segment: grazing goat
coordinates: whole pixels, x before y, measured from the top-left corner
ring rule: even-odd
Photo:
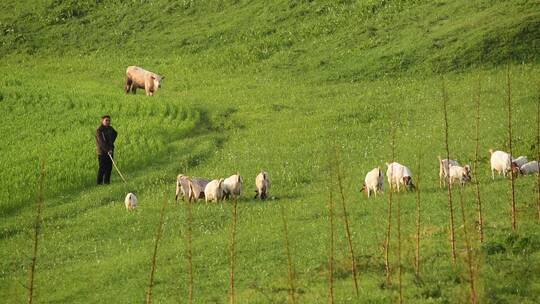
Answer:
[[[515,159],[513,157],[512,162],[515,166],[520,167],[528,162],[529,162],[527,157],[525,156],[519,156],[519,157]]]
[[[539,172],[539,162],[537,161],[532,161],[522,165],[520,168],[520,173],[523,175],[527,175],[535,173],[538,174]]]
[[[256,187],[258,189],[255,190],[256,194],[254,198],[255,200],[258,196],[262,201],[268,197],[269,193],[270,183],[271,185],[270,180],[267,172],[263,171],[261,171],[256,177],[255,181]]]
[[[412,174],[411,170],[407,167],[396,162],[390,164],[386,163],[387,167],[387,177],[389,185],[391,190],[397,187],[398,193],[400,190],[400,185],[406,186],[407,190],[414,190],[415,186],[412,180]]]
[[[451,165],[449,168],[449,177],[448,175],[450,187],[451,186],[452,186],[455,181],[458,180],[462,186],[467,182],[471,181],[471,174],[470,166],[468,165],[463,166],[465,167]]]
[[[508,171],[515,171],[515,166],[511,163],[512,158],[510,154],[502,151],[493,151],[491,148],[489,151],[491,155],[490,160],[491,170],[492,174],[492,178],[494,181],[494,172],[497,171],[499,176],[502,172],[505,178]]]
[[[179,196],[180,194],[183,201],[185,197],[187,197],[189,189],[188,185],[189,181],[189,177],[182,174],[177,175],[176,184],[176,190],[175,201],[177,201]]]
[[[137,208],[138,202],[137,197],[131,192],[127,194],[125,198],[125,206],[128,211],[135,210],[133,209]]]
[[[221,201],[224,197],[223,178],[219,179],[215,179],[209,182],[206,186],[204,191],[205,199],[206,202],[210,202],[214,201],[218,202]]]
[[[441,188],[446,185],[446,180],[448,179],[449,173],[449,167],[453,165],[454,166],[459,166],[459,164],[456,160],[448,159],[443,159],[442,160],[440,156],[438,156],[439,164],[439,182],[440,188]]]
[[[372,190],[373,192],[377,197],[377,192],[381,192],[383,191],[384,179],[384,175],[382,171],[381,171],[379,167],[377,167],[367,173],[365,179],[362,190],[366,192],[368,199],[371,195]]]
[[[223,187],[225,195],[225,198],[228,199],[232,196],[234,198],[238,198],[241,194],[243,182],[243,178],[238,173],[236,174],[231,176],[223,180]]]
[[[181,193],[181,199],[183,200],[190,197],[196,200],[204,198],[204,190],[206,186],[209,182],[209,180],[202,178],[191,178],[187,176],[181,174],[177,176],[176,187],[176,194],[175,199],[176,201]],[[192,187],[190,188],[188,183],[192,183]]]

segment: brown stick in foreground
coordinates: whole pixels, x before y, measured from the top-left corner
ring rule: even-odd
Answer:
[[[396,200],[397,210],[396,214],[397,220],[397,233],[398,243],[397,247],[398,265],[398,281],[399,299],[399,303],[403,303],[402,281],[402,275],[401,254],[401,221],[400,216],[401,218],[400,204],[401,206],[400,197],[400,193],[398,192],[396,196]]]
[[[190,304],[193,303],[193,287],[194,283],[193,274],[192,251],[192,224],[193,220],[192,209],[192,203],[194,199],[194,192],[191,180],[188,181],[190,189],[188,201],[186,205],[187,213],[186,231],[187,245],[186,251],[187,251],[188,273],[188,279],[189,277],[188,286],[188,299]]]
[[[421,239],[420,233],[421,217],[420,194],[420,184],[421,162],[421,157],[419,153],[418,158],[418,165],[416,179],[416,205],[417,209],[416,224],[416,240],[415,263],[415,275],[418,279],[420,276],[420,237]]]
[[[39,186],[38,190],[36,204],[36,215],[34,223],[33,248],[32,261],[29,272],[28,302],[29,304],[33,303],[34,284],[35,272],[37,261],[39,235],[42,221],[42,212],[44,201],[44,184],[46,172],[45,171],[45,161],[41,160],[40,171]]]
[[[289,242],[287,221],[283,205],[280,205],[281,212],[283,223],[284,234],[285,248],[288,264],[288,270],[289,292],[289,298],[292,304],[296,303],[295,294],[295,289],[294,280],[295,272],[290,251],[290,247]]]
[[[478,217],[478,229],[480,242],[483,243],[484,239],[483,222],[482,208],[480,194],[480,185],[478,177],[478,170],[479,148],[479,136],[480,114],[480,104],[481,82],[479,77],[478,84],[476,100],[476,125],[475,140],[476,144],[475,151],[475,157],[473,173],[474,178],[474,182],[476,190],[476,197]]]
[[[230,257],[231,261],[230,270],[230,304],[235,304],[235,266],[236,254],[235,250],[236,240],[237,213],[237,198],[235,197],[233,205],[232,216],[231,240],[230,251]]]
[[[512,112],[511,89],[510,68],[508,64],[507,69],[507,94],[508,116],[508,138],[509,152],[511,156],[513,156],[512,137]],[[517,228],[517,221],[515,195],[515,179],[513,171],[511,173],[510,185],[511,183],[511,212],[512,228],[515,232]]]
[[[452,201],[452,192],[450,183],[447,183],[447,190],[448,202],[450,218],[450,239],[452,254],[452,263],[455,264],[456,260],[456,250],[455,239],[454,216],[454,211]],[[445,137],[446,159],[450,160],[448,138],[449,137],[448,132],[448,123],[447,110],[448,96],[444,79],[443,82],[442,90],[443,98],[443,106],[445,129]],[[449,168],[449,165],[447,165],[447,172]]]
[[[475,284],[475,272],[473,262],[473,256],[470,242],[469,238],[466,218],[464,206],[463,187],[460,187],[460,200],[462,219],[463,228],[466,247],[467,257],[467,261],[469,273],[470,293],[470,299],[472,304],[477,304],[477,294]]]
[[[148,304],[152,303],[152,292],[154,281],[154,276],[156,268],[156,264],[158,248],[158,245],[162,235],[164,220],[165,210],[168,203],[166,196],[164,198],[164,202],[161,209],[160,216],[160,221],[159,221],[156,233],[156,237],[154,246],[154,250],[152,258],[151,269],[148,289],[147,294],[146,303]]]
[[[342,205],[344,222],[345,223],[346,233],[350,253],[352,274],[354,283],[355,291],[357,298],[359,295],[359,291],[357,279],[356,262],[355,258],[354,253],[350,228],[344,195],[343,182],[341,173],[340,168],[340,164],[338,156],[336,150],[336,160],[337,174],[338,184],[341,196]]]
[[[392,201],[393,195],[392,186],[392,182],[390,182],[389,187],[388,205],[387,220],[387,228],[384,248],[385,252],[385,261],[386,279],[386,283],[387,287],[391,287],[391,268],[389,258],[389,254],[391,231],[392,207]],[[391,136],[391,160],[390,164],[394,163],[395,155],[395,135],[396,131],[394,125],[392,125]]]
[[[334,224],[334,206],[332,186],[329,186],[329,194],[330,196],[328,209],[329,207],[330,227],[330,242],[329,265],[329,303],[332,304],[334,303],[333,277],[334,267],[334,229],[335,231]]]
[[[538,95],[537,104],[537,140],[536,144],[537,152],[537,160],[540,161],[540,94]],[[538,174],[537,177],[537,198],[538,216],[538,220],[540,224],[540,174]]]

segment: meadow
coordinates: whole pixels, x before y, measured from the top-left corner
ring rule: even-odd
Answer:
[[[532,1],[482,1],[475,4],[411,1],[397,1],[378,7],[376,2],[277,1],[270,4],[257,1],[148,1],[135,11],[136,2],[41,2],[31,14],[27,2],[0,4],[15,13],[1,15],[0,114],[4,117],[0,161],[0,226],[0,298],[11,304],[27,301],[40,162],[45,163],[44,200],[33,301],[49,303],[132,303],[145,301],[161,207],[166,203],[163,234],[158,247],[153,301],[157,303],[188,302],[187,203],[173,201],[177,173],[214,178],[241,172],[246,190],[238,202],[235,278],[237,303],[290,303],[282,207],[287,224],[297,303],[329,302],[330,192],[335,204],[334,303],[385,303],[398,301],[396,206],[400,209],[404,301],[416,303],[462,303],[470,300],[464,227],[472,245],[480,303],[536,303],[540,301],[540,242],[536,175],[516,179],[517,231],[511,229],[509,179],[491,179],[488,148],[508,150],[508,73],[511,91],[514,154],[537,158],[537,109],[540,98],[540,67],[537,61],[538,40],[534,34],[540,18]],[[224,303],[229,301],[230,244],[232,221],[232,203],[207,204],[199,202],[192,205],[193,298],[195,303]],[[469,184],[463,190],[467,226],[462,224],[459,187],[453,190],[458,256],[452,264],[446,190],[439,189],[437,156],[445,156],[442,84],[448,91],[449,148],[451,157],[472,165],[475,151],[476,97],[480,100],[479,180],[484,216],[484,243],[478,241],[475,186]],[[390,257],[393,272],[391,287],[385,284],[384,245],[387,227],[388,193],[368,200],[360,190],[366,172],[391,160],[391,132],[396,128],[395,159],[413,169],[421,193],[421,275],[415,276],[416,193],[394,194]],[[110,114],[118,136],[115,158],[128,183],[124,184],[114,171],[111,186],[94,186],[97,165],[94,134],[102,114]],[[135,63],[167,76],[162,88],[151,98],[123,93],[124,68]],[[359,297],[355,296],[336,172],[338,159],[358,273]],[[255,175],[264,169],[272,179],[271,200],[253,200]],[[122,202],[127,191],[135,191],[141,204],[136,212],[126,212]],[[421,54],[422,45],[440,43]],[[149,22],[138,29],[134,19]],[[497,27],[490,20],[494,15],[500,17]],[[158,28],[167,28],[158,35],[150,35]],[[352,20],[363,20],[362,26],[354,26]],[[425,29],[428,33],[412,43]]]

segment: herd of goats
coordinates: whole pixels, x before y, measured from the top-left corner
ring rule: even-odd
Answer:
[[[243,187],[243,177],[238,173],[229,177],[211,180],[203,178],[191,177],[181,174],[176,177],[176,201],[179,197],[183,200],[195,201],[203,199],[207,202],[220,201],[227,199],[240,197]],[[501,151],[494,151],[489,149],[491,156],[490,160],[492,179],[495,179],[495,171],[506,178],[507,174],[520,175],[539,174],[539,161],[529,161],[525,155],[514,159],[509,153]],[[439,179],[440,187],[445,186],[447,181],[451,188],[454,183],[458,182],[463,185],[471,180],[471,169],[469,165],[461,166],[456,160],[439,158]],[[386,163],[387,168],[386,175],[390,189],[400,191],[404,189],[411,191],[415,189],[412,171],[407,167],[396,162]],[[362,190],[370,197],[383,191],[384,183],[384,174],[378,166],[367,173],[364,182]],[[268,198],[271,183],[267,172],[262,171],[255,177],[256,193],[254,199],[259,198],[263,200]],[[128,193],[125,199],[125,206],[129,211],[137,207],[137,197],[132,193]]]
[[[502,151],[493,151],[491,148],[489,151],[491,155],[490,160],[492,179],[495,179],[495,171],[501,176],[501,172],[505,178],[508,172],[514,176],[520,175],[538,174],[540,170],[538,161],[528,161],[527,156],[521,156],[517,158],[513,158],[509,153]],[[471,170],[470,165],[461,166],[456,160],[450,159],[442,159],[439,155],[439,183],[440,187],[445,186],[447,181],[451,187],[456,181],[463,185],[471,180]],[[391,190],[395,189],[399,192],[403,187],[410,191],[416,189],[412,177],[412,171],[407,167],[396,162],[387,164],[387,169],[386,173],[389,185]],[[384,175],[378,166],[366,174],[362,190],[365,191],[369,198],[373,192],[376,196],[378,192],[382,192],[384,184]]]
[[[241,195],[243,180],[239,173],[226,178],[212,180],[187,176],[179,174],[176,181],[176,201],[180,195],[182,200],[196,201],[204,198],[206,202],[218,202],[231,197],[236,198]],[[492,178],[495,179],[495,171],[506,176],[508,172],[515,176],[519,174],[526,175],[540,172],[538,161],[529,161],[525,155],[514,159],[509,153],[502,151],[494,151],[490,149],[491,158],[490,159]],[[164,77],[136,66],[129,66],[126,71],[125,93],[136,93],[136,88],[143,88],[147,96],[152,96],[161,87],[161,83]],[[451,187],[458,180],[462,186],[471,180],[471,169],[469,165],[461,166],[456,160],[448,159],[439,159],[439,176],[440,188],[448,182]],[[396,162],[386,163],[387,169],[386,174],[390,189],[399,191],[403,188],[409,191],[416,189],[412,177],[412,171],[407,167]],[[377,167],[367,173],[362,189],[369,197],[383,191],[384,183],[384,173]],[[270,180],[267,172],[262,171],[256,176],[255,183],[257,188],[255,198],[267,199],[270,186]],[[137,197],[132,193],[128,193],[125,199],[125,206],[129,211],[137,207]]]

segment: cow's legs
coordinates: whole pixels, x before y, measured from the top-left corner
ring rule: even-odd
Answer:
[[[128,94],[132,88],[132,80],[128,77],[126,78],[125,89],[125,93]]]

